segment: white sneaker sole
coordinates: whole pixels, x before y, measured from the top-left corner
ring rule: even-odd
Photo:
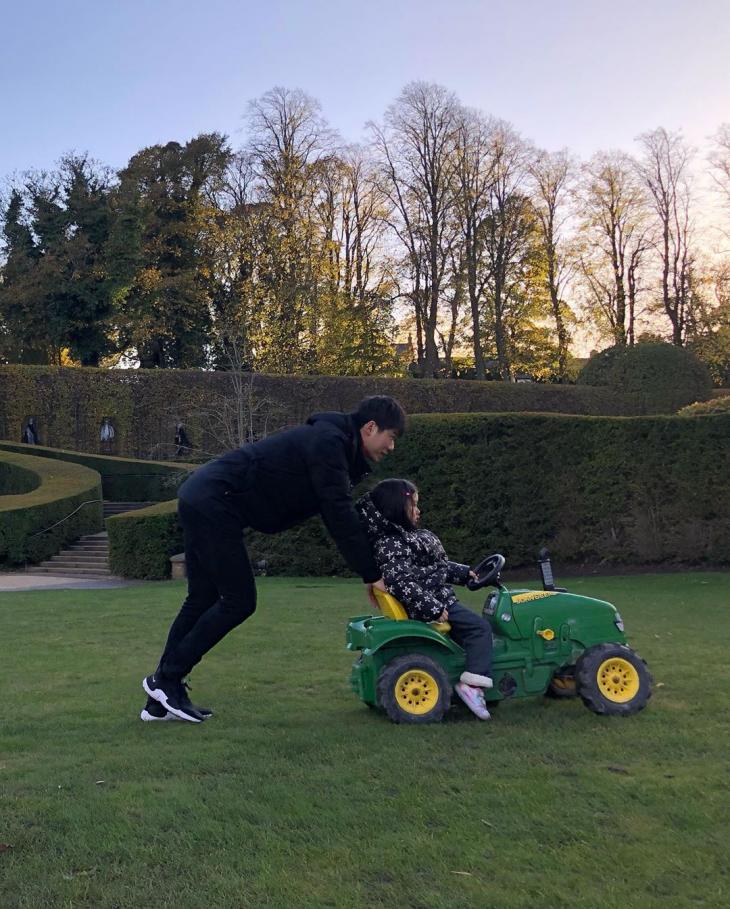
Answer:
[[[169,704],[166,693],[161,689],[151,688],[147,683],[147,677],[144,677],[142,684],[144,691],[152,698],[163,706],[172,715],[181,720],[193,723],[201,723],[203,718],[195,718],[181,710],[173,707]]]
[[[150,713],[145,709],[143,709],[140,714],[140,719],[145,722],[156,722],[179,721],[181,719],[168,711],[165,716],[161,717],[156,716]]]

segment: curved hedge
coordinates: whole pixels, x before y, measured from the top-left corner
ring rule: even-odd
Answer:
[[[98,473],[82,466],[4,451],[0,451],[0,463],[6,479],[6,487],[15,485],[19,492],[0,495],[0,565],[9,566],[40,561],[59,551],[62,546],[84,534],[100,532],[103,528],[101,493],[101,481]],[[30,482],[35,487],[30,490],[19,491]]]
[[[379,467],[370,482],[390,475],[412,478],[421,490],[424,525],[439,534],[452,558],[472,562],[489,551],[503,551],[512,567],[532,562],[541,546],[547,545],[559,563],[659,564],[664,563],[729,564],[730,552],[730,416],[612,418],[541,415],[446,415],[417,416],[395,451]],[[169,577],[169,556],[183,549],[174,501],[108,520],[113,571],[132,577]],[[247,532],[252,560],[266,559],[268,573],[293,575],[344,574],[345,566],[318,519],[276,536]]]
[[[4,461],[0,459],[0,496],[24,494],[32,491],[40,485],[40,478],[38,474],[33,471],[15,464]]]
[[[179,462],[149,461],[111,456],[87,454],[82,452],[4,441],[0,441],[0,451],[10,451],[25,455],[46,458],[82,465],[100,473],[104,498],[113,501],[137,502],[166,500],[172,495],[189,471],[195,469],[196,465]]]

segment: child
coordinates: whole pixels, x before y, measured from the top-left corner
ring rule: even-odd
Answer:
[[[465,584],[473,574],[468,566],[448,561],[440,540],[431,532],[418,527],[420,515],[418,489],[407,480],[390,479],[382,481],[355,504],[366,527],[376,561],[382,573],[387,590],[401,602],[410,618],[426,622],[447,621],[451,624],[451,637],[466,651],[466,670],[455,687],[457,694],[480,719],[487,720],[490,716],[485,703],[482,688],[492,688],[492,680],[489,676],[492,651],[492,631],[488,622],[458,602],[451,584]]]

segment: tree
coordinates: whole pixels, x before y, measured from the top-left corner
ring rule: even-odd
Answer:
[[[545,283],[556,331],[558,356],[557,376],[559,380],[566,380],[570,337],[569,324],[575,318],[562,296],[575,268],[568,250],[565,235],[565,224],[569,217],[568,206],[572,177],[572,165],[566,150],[553,154],[538,150],[528,167],[533,183],[533,200],[540,232],[540,240],[545,268]]]
[[[49,357],[43,312],[36,304],[33,281],[38,255],[31,229],[27,223],[23,195],[17,187],[11,191],[3,219],[3,253],[5,261],[0,282],[0,343],[2,347],[0,354],[4,362],[37,363],[48,363]]]
[[[659,236],[656,246],[661,266],[661,303],[672,327],[672,343],[681,347],[685,340],[688,312],[691,301],[691,277],[694,261],[692,246],[691,191],[689,179],[689,170],[692,154],[679,133],[670,133],[662,127],[638,137],[644,151],[639,166],[639,173],[649,194]]]
[[[652,232],[649,220],[649,203],[645,190],[637,176],[637,163],[626,154],[620,152],[598,153],[584,166],[579,192],[580,233],[583,239],[580,258],[582,274],[587,287],[590,304],[600,326],[605,325],[614,345],[634,344],[638,297],[645,283],[642,279],[648,252],[652,246]]]
[[[123,304],[130,341],[136,349],[140,365],[145,368],[190,367],[205,365],[211,325],[210,300],[202,276],[213,266],[200,255],[201,240],[209,213],[208,199],[212,186],[222,180],[231,154],[224,137],[217,134],[202,134],[182,146],[176,142],[149,147],[136,154],[121,173],[117,204],[133,236],[135,223],[139,225],[138,247],[128,259],[134,270],[128,281]]]
[[[265,369],[288,372],[316,370],[318,332],[321,325],[319,306],[322,288],[331,287],[332,275],[326,266],[329,256],[317,211],[329,168],[334,158],[336,137],[322,116],[319,103],[302,91],[276,87],[248,106],[249,146],[257,178],[257,199],[265,206],[266,220],[263,226],[266,233],[259,262],[260,278],[267,290],[265,309],[266,321],[259,335],[257,358]]]
[[[484,251],[485,229],[490,210],[489,202],[494,180],[494,132],[499,126],[475,110],[461,109],[456,139],[457,185],[456,216],[459,227],[460,264],[452,269],[457,277],[459,291],[463,293],[465,288],[468,301],[476,378],[484,380],[486,373],[483,339],[484,296],[488,272],[484,269]]]
[[[523,315],[526,306],[533,308],[540,295],[526,293],[528,285],[535,289],[539,252],[536,214],[526,189],[529,159],[527,147],[519,135],[506,123],[501,123],[494,131],[491,153],[493,162],[493,175],[483,227],[486,276],[485,292],[487,297],[499,371],[501,379],[510,380],[513,374],[509,334],[510,329]]]
[[[707,365],[717,386],[725,386],[730,385],[730,262],[724,260],[707,271],[701,286],[697,291],[698,298],[692,309],[687,328],[687,347]]]
[[[61,294],[65,316],[65,338],[71,357],[85,366],[99,366],[103,359],[118,351],[118,334],[112,284],[108,274],[108,244],[113,216],[110,204],[112,174],[85,156],[70,155],[61,160],[61,170],[65,213],[63,234],[56,254],[61,264],[58,288]]]
[[[712,168],[712,176],[726,206],[730,208],[730,122],[721,125],[716,134],[712,137],[713,147],[709,157]]]
[[[416,322],[418,361],[424,375],[435,376],[438,370],[438,353],[436,335],[442,293],[457,229],[454,217],[456,178],[456,145],[458,126],[458,104],[454,95],[440,86],[422,82],[414,82],[407,85],[386,112],[383,126],[371,125],[382,178],[381,186],[390,206],[391,214],[388,222],[405,251],[405,261],[410,288],[407,293],[414,311]]]

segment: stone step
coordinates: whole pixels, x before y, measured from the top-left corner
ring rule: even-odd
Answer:
[[[104,500],[104,507],[125,507],[131,509],[146,507],[154,503],[149,501],[119,502],[118,501]]]
[[[108,542],[108,533],[105,531],[99,533],[90,535],[83,535],[76,540],[76,542]]]
[[[109,569],[91,568],[60,568],[50,563],[43,563],[39,566],[32,567],[27,569],[27,573],[34,574],[41,574],[74,577],[114,577]]]
[[[134,503],[105,503],[103,507],[103,513],[105,517],[137,510],[147,507],[154,503],[148,502],[136,502]]]
[[[103,554],[100,555],[87,553],[65,552],[59,552],[58,555],[52,556],[46,561],[59,563],[63,562],[67,565],[71,565],[77,563],[87,565],[109,565],[109,557]]]
[[[73,544],[63,551],[66,552],[79,552],[99,553],[101,554],[108,553],[109,549],[108,544],[101,545],[87,544]]]

